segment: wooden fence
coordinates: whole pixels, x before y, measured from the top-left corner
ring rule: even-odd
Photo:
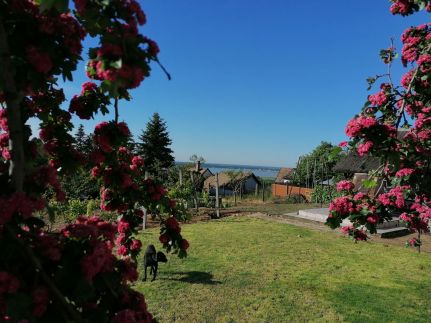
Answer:
[[[288,197],[294,195],[299,195],[303,196],[309,203],[311,200],[311,195],[313,191],[313,189],[282,184],[272,184],[272,194],[273,196],[284,197]]]

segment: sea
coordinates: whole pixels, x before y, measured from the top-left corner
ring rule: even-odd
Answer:
[[[255,174],[255,175],[259,177],[272,178],[276,178],[277,175],[281,167],[261,166],[246,165],[228,164],[205,163],[201,165],[204,168],[209,168],[213,174],[222,172],[227,171],[234,171],[251,172]],[[178,164],[184,164],[184,162],[175,162]]]

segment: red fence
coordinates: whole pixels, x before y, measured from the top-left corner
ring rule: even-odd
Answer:
[[[284,197],[288,197],[292,195],[302,195],[307,201],[311,201],[311,195],[313,191],[313,189],[309,188],[299,187],[281,184],[272,184],[272,194],[273,196]]]

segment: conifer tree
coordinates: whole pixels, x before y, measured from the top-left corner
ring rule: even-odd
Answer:
[[[138,138],[138,142],[136,143],[137,149],[137,153],[145,159],[145,164],[148,170],[153,173],[157,173],[162,168],[168,168],[174,165],[173,151],[169,147],[172,142],[167,131],[166,122],[162,119],[158,113],[154,113],[146,128]]]
[[[84,154],[86,158],[90,154],[93,149],[93,141],[91,136],[86,134],[84,129],[84,125],[80,124],[75,134],[75,146],[77,150],[78,151]]]

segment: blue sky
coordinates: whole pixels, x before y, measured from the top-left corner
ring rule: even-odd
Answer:
[[[147,0],[140,1],[149,21],[141,30],[144,34],[157,41],[161,49],[160,59],[174,78],[169,82],[161,70],[154,64],[152,76],[138,89],[132,92],[133,101],[120,103],[120,118],[128,122],[133,133],[138,135],[154,112],[158,112],[166,120],[172,141],[175,158],[180,161],[187,160],[193,154],[202,155],[209,162],[277,166],[294,166],[299,156],[310,151],[323,140],[335,143],[345,140],[344,129],[346,123],[362,106],[368,94],[365,79],[369,76],[386,72],[386,66],[381,63],[378,56],[379,50],[388,46],[392,35],[396,40],[396,47],[400,48],[399,37],[403,30],[412,25],[428,22],[424,14],[404,18],[389,14],[389,2],[384,0],[345,1],[339,0],[328,1],[314,0],[303,1],[281,0]],[[73,84],[66,84],[65,91],[68,97],[79,91],[81,82],[85,81],[82,64]],[[82,122],[88,131],[92,131],[96,123],[109,118],[100,116],[93,121]],[[401,69],[395,69],[395,78],[399,79]],[[75,119],[76,125],[82,121]]]

